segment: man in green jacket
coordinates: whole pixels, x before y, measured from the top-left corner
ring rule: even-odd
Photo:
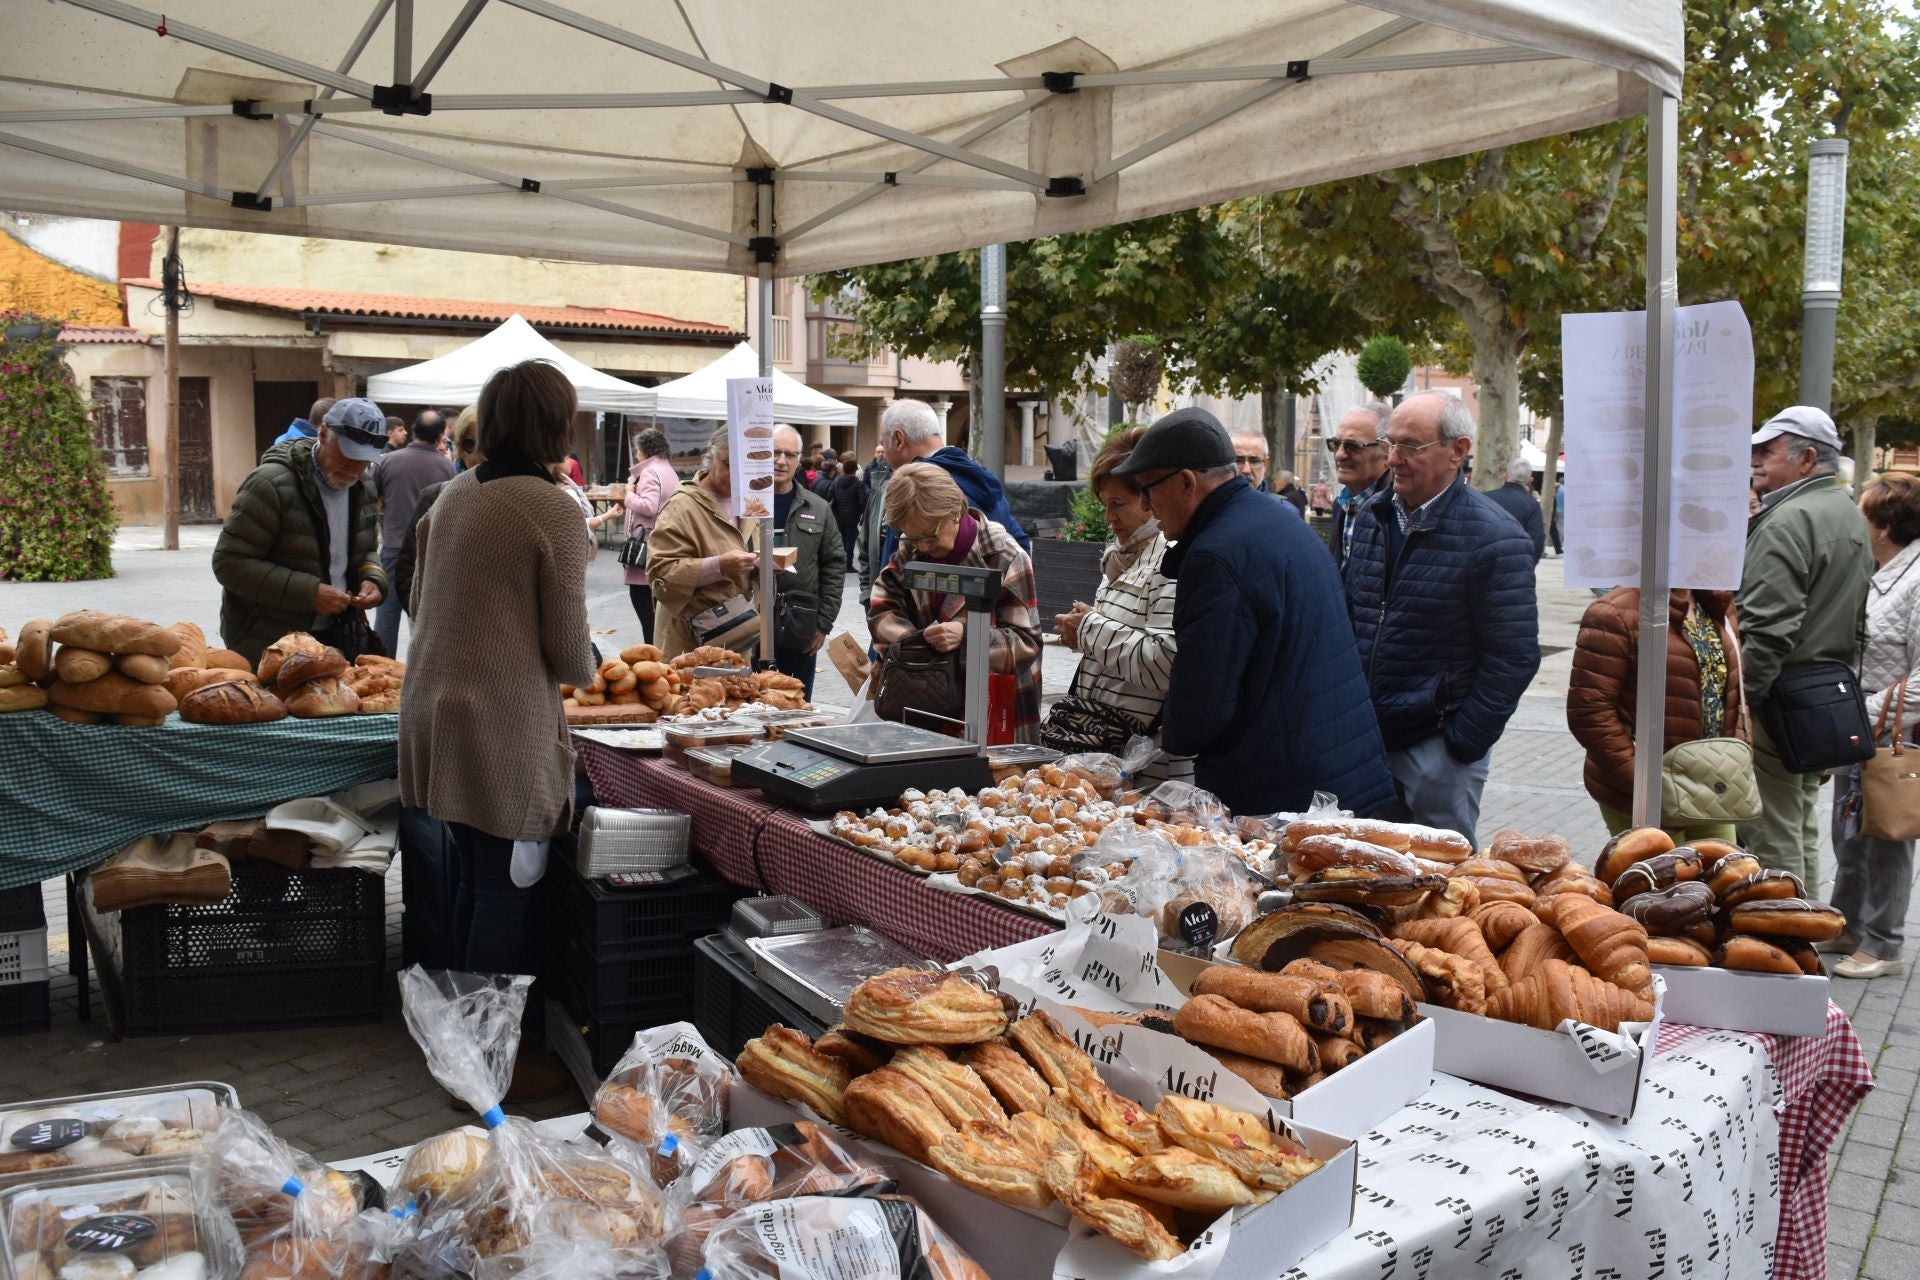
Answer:
[[[1799,873],[1811,898],[1820,895],[1816,805],[1821,775],[1787,773],[1765,731],[1759,714],[1784,666],[1835,660],[1857,670],[1863,648],[1865,607],[1875,567],[1866,522],[1836,474],[1841,448],[1837,429],[1827,413],[1810,406],[1792,406],[1769,419],[1752,437],[1751,471],[1762,509],[1749,525],[1742,583],[1737,600],[1744,688],[1753,719],[1756,772],[1763,813],[1739,829],[1742,842],[1766,868]]]
[[[782,644],[776,615],[776,669],[801,680],[811,699],[819,650],[834,627],[842,601],[846,567],[845,549],[829,502],[795,482],[802,444],[795,428],[783,424],[775,428],[773,440],[776,546],[798,548],[794,570],[775,575],[776,594],[783,597],[797,592],[816,601],[811,638],[807,643],[792,648]]]
[[[351,613],[377,607],[390,587],[378,559],[379,513],[367,467],[381,456],[386,442],[385,414],[370,399],[348,398],[337,401],[326,413],[315,439],[297,439],[272,445],[238,490],[212,556],[213,573],[223,588],[220,623],[223,643],[256,664],[262,650],[288,632],[309,631],[353,658],[368,650],[365,618]]]

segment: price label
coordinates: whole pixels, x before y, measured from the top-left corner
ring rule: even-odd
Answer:
[[[1210,946],[1218,934],[1218,918],[1214,907],[1209,903],[1202,901],[1193,903],[1181,911],[1178,921],[1179,933],[1188,945],[1196,947]]]
[[[17,1149],[33,1151],[49,1151],[61,1149],[86,1136],[87,1128],[85,1121],[74,1118],[61,1118],[38,1121],[16,1130],[10,1137],[10,1144]]]
[[[106,1214],[90,1218],[68,1230],[64,1238],[68,1247],[77,1252],[122,1252],[156,1235],[157,1223],[151,1218],[136,1214]]]

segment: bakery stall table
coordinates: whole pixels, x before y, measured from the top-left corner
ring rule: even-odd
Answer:
[[[802,815],[770,803],[758,790],[718,787],[693,777],[678,765],[579,739],[575,743],[600,805],[674,809],[692,816],[691,845],[728,881],[768,893],[793,895],[819,910],[834,924],[864,924],[946,963],[977,951],[1007,945],[1054,931],[1056,924],[1016,910],[988,896],[954,894],[932,889],[921,876],[819,833]]]
[[[70,951],[86,1014],[86,948],[78,933],[82,914],[75,899],[76,876],[144,834],[201,828],[215,821],[254,817],[287,800],[330,793],[397,774],[396,715],[358,715],[233,725],[195,724],[170,714],[160,726],[76,725],[38,711],[0,716],[0,758],[10,763],[0,774],[0,890],[68,875]]]

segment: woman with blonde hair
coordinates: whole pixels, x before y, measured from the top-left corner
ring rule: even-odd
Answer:
[[[669,660],[696,647],[695,619],[736,596],[748,595],[758,558],[727,509],[731,494],[727,431],[723,426],[710,439],[699,471],[690,483],[680,486],[664,504],[648,539],[647,575],[656,602],[655,643]]]
[[[885,520],[899,535],[898,549],[876,578],[867,610],[875,648],[883,664],[896,659],[902,646],[945,654],[963,650],[968,616],[960,596],[908,588],[904,566],[915,561],[996,569],[1002,574],[1001,590],[992,610],[989,672],[1014,677],[1013,742],[1034,742],[1039,719],[1042,653],[1031,561],[1007,530],[967,504],[965,495],[946,470],[930,463],[912,463],[893,472],[885,491]],[[921,708],[951,715],[952,708]],[[884,692],[884,670],[876,675]]]

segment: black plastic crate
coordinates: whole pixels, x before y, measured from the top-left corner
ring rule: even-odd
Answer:
[[[733,902],[751,892],[705,872],[674,883],[652,888],[616,891],[581,877],[571,862],[555,859],[551,864],[551,906],[557,916],[558,932],[581,938],[596,951],[636,951],[685,944],[724,925],[729,919]]]
[[[694,970],[694,951],[689,942],[644,952],[590,952],[584,940],[549,929],[550,945],[546,976],[567,993],[571,1006],[602,1018],[627,1019],[671,1001],[690,1002]]]
[[[38,981],[0,985],[0,1038],[48,1031],[51,1025],[50,980],[43,979]]]
[[[814,1018],[754,975],[749,960],[721,933],[695,941],[695,1024],[712,1048],[730,1058],[737,1057],[746,1044],[776,1022],[815,1038],[826,1029]]]
[[[41,883],[36,883],[0,891],[0,934],[26,932],[46,927]]]
[[[192,971],[121,971],[104,983],[114,1004],[121,1033],[128,1036],[215,1034],[251,1030],[274,1030],[380,1022],[383,1009],[384,960],[345,965],[317,966],[254,965]]]
[[[665,1024],[692,1020],[693,998],[691,988],[686,988],[655,1005],[636,1009],[619,1018],[611,1019],[584,1013],[563,994],[555,1003],[569,1018],[574,1029],[585,1043],[592,1066],[592,1076],[603,1081],[630,1047],[637,1032]],[[549,1006],[548,1016],[552,1017],[555,1006]],[[551,1041],[555,1029],[549,1028],[548,1034]]]

